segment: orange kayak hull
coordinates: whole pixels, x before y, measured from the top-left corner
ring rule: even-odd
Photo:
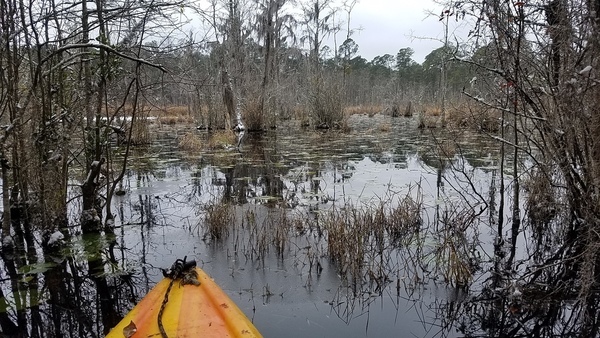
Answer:
[[[200,285],[180,285],[179,279],[175,281],[170,291],[166,305],[163,312],[162,323],[168,338],[182,337],[262,337],[250,320],[210,277],[201,268],[195,267]],[[107,336],[107,338],[123,338],[162,337],[158,325],[158,315],[170,282],[170,278],[165,278],[160,282],[145,296]]]

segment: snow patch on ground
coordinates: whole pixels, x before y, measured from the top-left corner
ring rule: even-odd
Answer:
[[[48,245],[51,246],[62,241],[64,239],[64,235],[59,231],[54,231],[56,232],[52,233],[48,241]]]

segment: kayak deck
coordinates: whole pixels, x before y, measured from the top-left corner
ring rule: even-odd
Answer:
[[[180,280],[175,280],[168,295],[168,300],[163,311],[162,322],[165,331],[169,338],[184,337],[262,337],[252,323],[230,298],[223,291],[202,269],[194,266],[200,286],[191,284],[181,285]],[[145,296],[107,336],[107,338],[115,338],[162,337],[158,325],[158,316],[168,288],[172,280],[168,278],[164,278]]]

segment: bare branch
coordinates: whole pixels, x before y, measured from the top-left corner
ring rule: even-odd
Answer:
[[[104,50],[108,52],[129,60],[150,66],[158,69],[167,74],[167,70],[161,65],[152,63],[146,60],[131,56],[125,54],[109,46],[104,44],[94,43],[78,43],[76,44],[70,44],[62,46],[53,51],[54,52],[42,59],[41,63],[45,63],[57,54],[65,51],[73,49],[90,48],[96,48]]]

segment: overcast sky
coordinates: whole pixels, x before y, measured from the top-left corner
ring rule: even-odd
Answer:
[[[400,48],[411,47],[415,52],[413,59],[421,64],[426,56],[433,50],[442,46],[444,27],[437,17],[428,16],[427,12],[441,13],[442,8],[431,0],[360,0],[351,13],[351,28],[358,29],[352,37],[359,47],[359,54],[370,62],[375,56],[387,54],[395,55]],[[337,39],[339,44],[345,39],[345,31],[340,33]]]
[[[417,62],[421,63],[430,51],[441,46],[441,41],[434,40],[443,37],[443,25],[435,18],[427,15],[426,11],[437,9],[437,5],[429,0],[410,1],[394,0],[362,0],[353,8],[350,24],[353,29],[359,28],[352,37],[359,47],[359,54],[370,62],[375,56],[387,54],[395,55],[400,48],[411,47],[415,52],[413,57]]]

